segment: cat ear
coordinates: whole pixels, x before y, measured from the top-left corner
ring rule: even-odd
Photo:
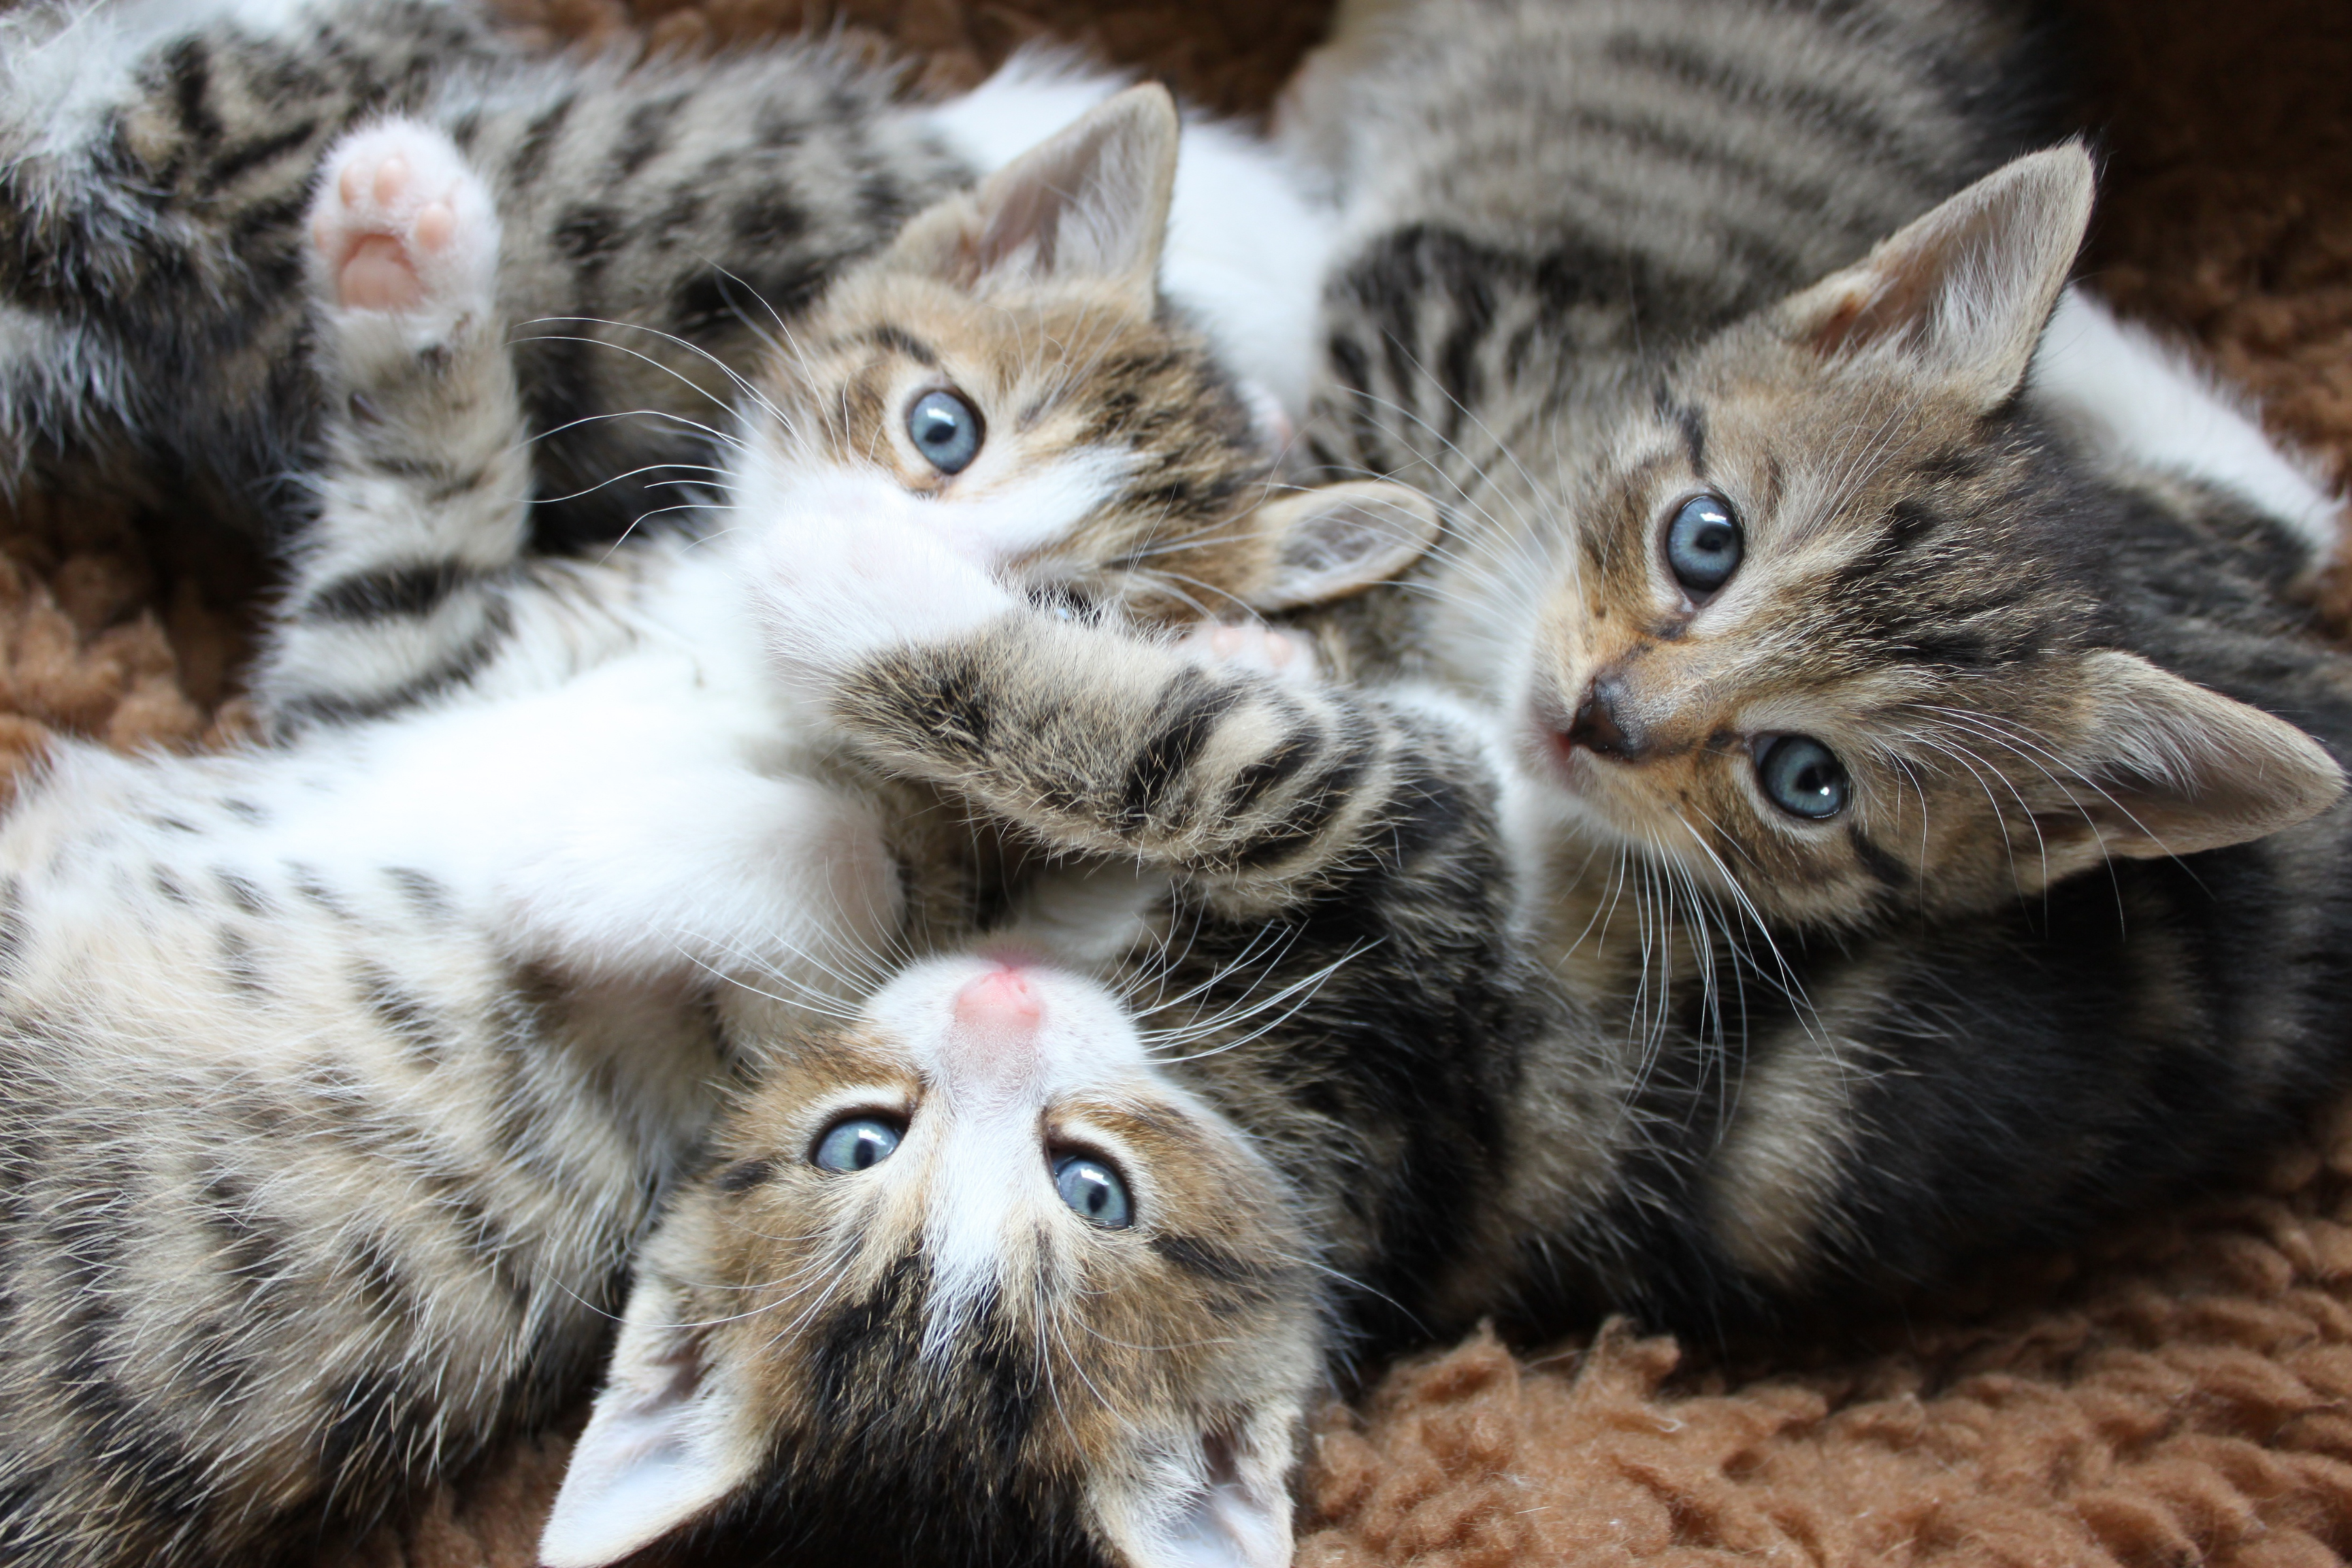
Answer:
[[[2094,174],[2089,153],[2072,142],[2014,161],[1963,190],[1877,246],[1866,259],[1790,298],[1778,310],[1782,330],[1825,358],[1888,351],[1955,384],[1981,411],[2010,398],[2021,381],[2084,237],[2092,205]]]
[[[2330,807],[2345,788],[2345,773],[2317,742],[2290,723],[2168,673],[2135,655],[2105,650],[2087,657],[2084,671],[2094,709],[2090,732],[2067,761],[2092,787],[2071,789],[2073,806],[2034,813],[2043,841],[2066,858],[2155,858],[2192,853],[2251,840],[2298,824]]]
[[[1344,597],[1391,578],[1426,553],[1437,538],[1441,521],[1435,504],[1418,491],[1391,481],[1351,481],[1281,495],[1259,508],[1255,521],[1271,536],[1274,547],[1267,581],[1245,596],[1255,609],[1270,611],[1304,607]]]
[[[590,1421],[576,1445],[540,1542],[541,1568],[604,1568],[713,1511],[752,1478],[758,1464],[753,1446],[738,1437],[740,1399],[709,1364],[701,1333],[675,1326],[678,1303],[674,1292],[657,1280],[641,1279],[632,1297],[605,1385],[597,1396]]]
[[[1180,124],[1173,100],[1163,87],[1146,83],[1122,91],[988,177],[973,194],[941,204],[912,220],[889,253],[892,262],[972,289],[994,281],[1022,283],[1095,278],[1127,289],[1147,312],[1156,302],[1157,277],[1174,184]]]
[[[1292,1460],[1291,1422],[1261,1416],[1245,1437],[1212,1430],[1200,1440],[1200,1466],[1155,1467],[1152,1478],[1123,1500],[1108,1521],[1109,1536],[1134,1568],[1289,1568],[1293,1552],[1292,1505],[1287,1484]]]

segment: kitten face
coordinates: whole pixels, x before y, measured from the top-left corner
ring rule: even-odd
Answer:
[[[1840,923],[1893,908],[1957,910],[2010,900],[2111,856],[2183,853],[2255,837],[2324,809],[2340,787],[2334,763],[2300,731],[2107,646],[2098,567],[2068,515],[2084,493],[2037,430],[2008,408],[2072,258],[2088,207],[2088,161],[2064,148],[2019,162],[1903,231],[1865,262],[1707,344],[1666,381],[1654,408],[1627,425],[1580,508],[1565,568],[1539,615],[1526,675],[1524,753],[1583,822],[1745,897],[1764,916]]]
[[[1252,399],[1210,355],[1204,338],[1166,313],[1155,284],[1175,164],[1178,123],[1165,92],[1139,88],[1112,100],[981,186],[919,216],[887,252],[836,285],[782,349],[758,395],[735,481],[739,513],[822,515],[845,531],[907,521],[1003,582],[1076,609],[1113,605],[1131,617],[1173,623],[1319,601],[1365,586],[1403,567],[1424,549],[1437,524],[1430,504],[1399,485],[1355,484],[1286,495],[1274,485],[1275,444]]]
[[[934,961],[901,973],[839,1034],[793,1051],[719,1135],[714,1163],[648,1248],[612,1374],[551,1521],[541,1556],[549,1564],[603,1563],[684,1523],[720,1510],[761,1539],[820,1541],[890,1557],[1273,1564],[1289,1558],[1286,1477],[1303,1405],[1320,1370],[1316,1296],[1290,1198],[1279,1179],[1220,1116],[1160,1076],[1118,1001],[1087,980],[999,952]]]

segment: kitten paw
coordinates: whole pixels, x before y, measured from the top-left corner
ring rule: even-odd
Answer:
[[[1207,624],[1195,628],[1178,644],[1181,650],[1208,663],[1254,670],[1296,684],[1310,684],[1318,679],[1320,672],[1307,639],[1297,633],[1281,631],[1260,624]]]
[[[433,317],[451,322],[488,310],[494,294],[499,226],[489,192],[452,142],[437,130],[415,121],[393,120],[356,132],[331,150],[324,163],[310,216],[313,285],[322,301],[337,309]]]

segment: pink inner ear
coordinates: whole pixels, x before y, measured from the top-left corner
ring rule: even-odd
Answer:
[[[1971,241],[1954,237],[1937,252],[1919,247],[1874,258],[1834,310],[1814,325],[1810,342],[1816,352],[1827,358],[1884,342],[1917,337],[1938,307],[1940,296],[1949,282],[1951,253],[1968,254]]]

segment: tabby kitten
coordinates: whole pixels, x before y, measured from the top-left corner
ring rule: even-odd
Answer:
[[[1225,629],[1180,648],[1029,605],[913,529],[888,523],[854,535],[812,527],[777,557],[794,634],[779,660],[877,767],[948,790],[1047,853],[1099,858],[1027,890],[1017,919],[965,952],[906,967],[824,1026],[782,1022],[769,1073],[713,1136],[708,1161],[644,1252],[614,1365],[541,1542],[554,1568],[614,1563],[657,1540],[693,1537],[730,1562],[848,1555],[898,1562],[1281,1565],[1291,1555],[1287,1472],[1333,1354],[1376,1353],[1459,1324],[1465,1247],[1507,1184],[1511,1099],[1559,1092],[1592,1057],[1590,1028],[1517,955],[1493,754],[1449,703],[1327,689],[1279,635]]]
[[[242,1563],[330,1549],[398,1501],[404,1482],[463,1465],[501,1432],[543,1420],[575,1389],[638,1237],[711,1113],[715,1088],[761,1056],[709,973],[763,973],[818,999],[860,966],[969,918],[974,845],[927,794],[874,776],[794,714],[803,696],[768,672],[790,610],[769,592],[779,538],[912,528],[974,573],[1069,613],[1150,616],[1203,586],[1271,607],[1349,589],[1408,559],[1434,519],[1411,494],[1365,486],[1268,499],[1268,451],[1243,398],[1152,287],[1175,163],[1176,118],[1164,92],[1139,89],[911,224],[896,245],[828,289],[746,395],[719,526],[619,546],[599,563],[525,560],[525,424],[495,301],[499,233],[489,194],[446,137],[416,121],[391,121],[347,138],[320,178],[308,229],[329,461],[259,689],[280,743],[210,757],[129,759],[65,742],[0,825],[6,949],[0,985],[0,1558],[25,1563]]]
[[[1304,136],[1338,148],[1350,245],[1326,300],[1332,390],[1309,434],[1331,468],[1406,477],[1449,501],[1454,531],[1413,586],[1354,621],[1360,665],[1426,670],[1495,708],[1528,795],[1520,854],[1549,881],[1535,950],[1607,1015],[1629,1119],[1607,1205],[1548,1267],[1560,1298],[1618,1303],[1700,1331],[1847,1290],[1935,1276],[1983,1247],[2064,1239],[2112,1206],[2206,1177],[2343,1076],[2347,861],[2340,760],[2352,733],[2346,670],[2292,596],[2334,537],[2330,504],[2232,411],[2062,290],[2088,221],[2092,169],[2078,146],[1993,164],[2032,123],[2034,37],[2006,7],[1966,2],[1846,6],[1447,0],[1390,14],[1303,86]],[[2066,342],[2035,367],[2054,310]]]
[[[892,102],[890,76],[805,38],[709,59],[539,57],[500,30],[477,0],[36,0],[0,16],[0,484],[35,465],[66,479],[142,475],[183,514],[205,499],[232,526],[306,521],[308,495],[280,481],[314,462],[320,407],[299,301],[309,179],[327,148],[357,125],[392,114],[421,119],[447,133],[488,185],[505,228],[497,286],[515,349],[542,499],[533,522],[543,546],[610,539],[676,500],[665,464],[714,461],[711,429],[777,324],[802,312],[845,266],[878,249],[913,213],[1044,139],[1118,85],[1039,58],[1018,59],[976,92],[936,107]],[[1190,137],[1168,283],[1178,301],[1207,317],[1230,363],[1298,410],[1327,221],[1289,189],[1278,163],[1220,126]]]

